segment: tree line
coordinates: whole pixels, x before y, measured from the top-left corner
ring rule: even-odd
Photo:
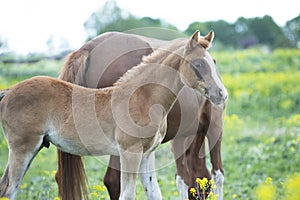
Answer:
[[[241,49],[259,45],[267,46],[272,49],[279,48],[293,48],[297,47],[300,48],[300,14],[296,18],[289,20],[284,27],[278,26],[272,18],[273,17],[267,15],[263,17],[248,18],[240,17],[235,23],[229,23],[223,20],[203,22],[192,22],[184,32],[185,35],[190,35],[196,30],[201,30],[204,34],[213,29],[217,37],[216,38],[216,42],[217,46],[229,48],[239,48]],[[125,31],[136,28],[149,27],[155,27],[166,28],[177,31],[179,30],[173,25],[159,19],[155,19],[148,17],[139,18],[121,9],[115,1],[109,1],[98,11],[93,13],[84,24],[86,30],[88,34],[88,40],[102,33],[109,31]],[[158,35],[158,39],[165,39],[164,37]]]

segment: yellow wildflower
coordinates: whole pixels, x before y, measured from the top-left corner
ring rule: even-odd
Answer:
[[[191,189],[190,187],[190,192],[193,196],[196,195],[196,189],[192,187]]]
[[[5,197],[0,197],[0,200],[9,200],[9,198]]]
[[[26,185],[28,184],[24,183],[20,185],[20,189],[24,189],[28,186]]]
[[[233,194],[232,197],[233,199],[237,198],[237,194]]]
[[[286,199],[289,200],[296,200],[300,199],[300,192],[299,188],[300,182],[300,174],[295,174],[295,175],[288,179],[285,186],[286,196],[285,200]]]
[[[96,192],[92,192],[91,195],[93,197],[98,197],[98,193]]]
[[[267,177],[265,181],[266,184],[271,184],[272,182],[272,178],[271,177]]]
[[[266,184],[266,183],[262,185],[257,188],[256,189],[256,195],[259,200],[273,200],[275,197],[275,187],[271,184]]]
[[[191,194],[195,199],[199,199],[197,193],[196,189],[192,187],[193,188],[189,188],[191,189],[189,190]]]
[[[53,170],[51,174],[51,176],[55,179],[56,174],[56,170]]]
[[[93,186],[93,189],[97,191],[103,192],[107,189],[106,188],[104,185],[103,187],[99,185],[95,185],[97,186]]]
[[[207,200],[217,200],[218,195],[213,193],[214,192],[210,192],[208,195]]]
[[[60,200],[60,198],[59,197],[55,197],[54,200]]]
[[[208,180],[205,176],[203,179],[197,178],[196,181],[199,185],[201,190],[204,191],[206,190],[208,185],[206,184],[208,184]]]

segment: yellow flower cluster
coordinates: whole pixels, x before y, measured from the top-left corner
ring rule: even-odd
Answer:
[[[218,194],[214,194],[213,192],[210,192],[207,198],[207,200],[217,200],[218,196]]]
[[[300,174],[295,174],[295,175],[288,179],[285,186],[286,198],[284,199],[291,200],[299,200],[300,198],[300,192],[299,188],[300,184]]]
[[[216,184],[215,186],[213,179],[209,180],[205,177],[201,179],[197,177],[195,182],[199,185],[199,188],[203,196],[205,196],[205,194],[209,188],[211,190],[208,194],[206,200],[217,200],[218,195],[214,194],[214,192],[213,192],[216,188]],[[189,192],[194,198],[198,200],[199,198],[197,192],[198,191],[194,188],[190,188]]]
[[[300,182],[300,174],[295,174],[295,175],[291,177],[284,183],[283,182],[284,188],[283,186],[284,192],[284,198],[282,199],[289,200],[296,200],[300,199],[300,192],[299,188]],[[256,196],[258,200],[272,200],[277,199],[278,192],[277,194],[276,189],[272,182],[272,178],[268,177],[267,179],[266,177],[265,183],[256,188],[255,193],[256,191]]]
[[[94,188],[93,189],[97,191],[102,192],[106,191],[106,187],[105,186],[97,185],[92,187]]]
[[[105,198],[104,192],[107,190],[105,186],[97,185],[96,185],[92,187],[93,191],[93,192],[90,193],[90,194],[92,198],[92,199],[96,199],[100,198],[101,199]]]
[[[196,182],[199,184],[201,191],[206,191],[209,185],[208,184],[208,180],[205,176],[203,179],[197,178],[196,177]]]
[[[274,185],[265,183],[264,184],[257,188],[256,191],[256,196],[257,196],[259,200],[273,200],[275,197],[275,189]]]
[[[197,194],[196,189],[192,187],[193,188],[189,188],[191,189],[189,190],[193,197],[195,197]]]

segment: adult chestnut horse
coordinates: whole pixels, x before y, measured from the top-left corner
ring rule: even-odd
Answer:
[[[154,158],[154,152],[165,136],[167,128],[167,116],[174,104],[180,91],[186,86],[205,96],[215,105],[223,104],[227,98],[227,92],[219,77],[213,60],[207,50],[210,46],[214,36],[213,31],[202,38],[196,31],[190,39],[179,41],[180,45],[173,45],[163,50],[157,50],[138,65],[127,72],[111,87],[100,89],[91,89],[82,87],[60,80],[48,77],[35,77],[24,81],[11,88],[1,94],[0,109],[0,119],[9,148],[9,156],[8,163],[0,183],[0,197],[16,198],[18,188],[31,162],[43,146],[48,146],[49,141],[64,152],[82,156],[87,155],[111,155],[120,156],[121,166],[121,187],[120,200],[135,199],[136,176],[138,172],[144,173],[148,180],[145,188],[149,199],[162,199],[155,175]],[[62,180],[68,183],[62,194],[62,199],[82,199],[81,195],[75,195],[85,186],[80,184],[73,194],[74,186],[70,180]]]
[[[206,177],[210,180],[211,176],[206,166],[205,157],[204,140],[206,135],[208,138],[210,150],[212,167],[212,174],[217,186],[218,199],[222,199],[222,187],[224,181],[220,148],[221,147],[222,129],[223,124],[222,117],[224,106],[214,106],[204,97],[199,95],[195,98],[194,93],[188,89],[184,89],[179,95],[178,100],[168,115],[167,124],[167,132],[163,142],[166,142],[172,139],[172,148],[176,162],[177,174],[176,179],[176,183],[180,193],[181,199],[188,199],[188,186],[193,187],[196,177]],[[166,48],[170,45],[178,43],[182,39],[178,39],[171,41],[165,41],[144,37],[137,35],[114,32],[110,32],[99,36],[85,44],[78,50],[69,55],[60,75],[60,79],[91,88],[100,88],[110,86],[128,70],[141,62],[143,56],[148,55],[158,48]],[[120,164],[119,157],[115,156],[111,156],[109,164],[104,180],[106,186],[112,200],[118,200],[120,192]],[[81,157],[63,152],[58,150],[59,162],[57,178],[61,176],[61,171],[65,171],[64,168],[70,170],[68,176],[73,177],[78,177],[79,172],[71,166],[67,168],[75,162],[82,166]],[[142,184],[146,185],[147,180],[141,178]],[[63,183],[59,182],[60,189]],[[62,177],[63,180],[68,177]]]

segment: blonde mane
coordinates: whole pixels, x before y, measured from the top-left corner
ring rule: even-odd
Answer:
[[[130,80],[134,77],[138,76],[142,71],[144,71],[148,64],[153,63],[162,63],[163,60],[171,54],[182,47],[184,47],[184,45],[186,41],[186,39],[180,39],[179,41],[165,48],[159,48],[157,49],[149,55],[148,56],[144,56],[141,63],[134,67],[128,70],[123,76],[119,78],[119,80],[114,83],[114,86],[121,84]]]

